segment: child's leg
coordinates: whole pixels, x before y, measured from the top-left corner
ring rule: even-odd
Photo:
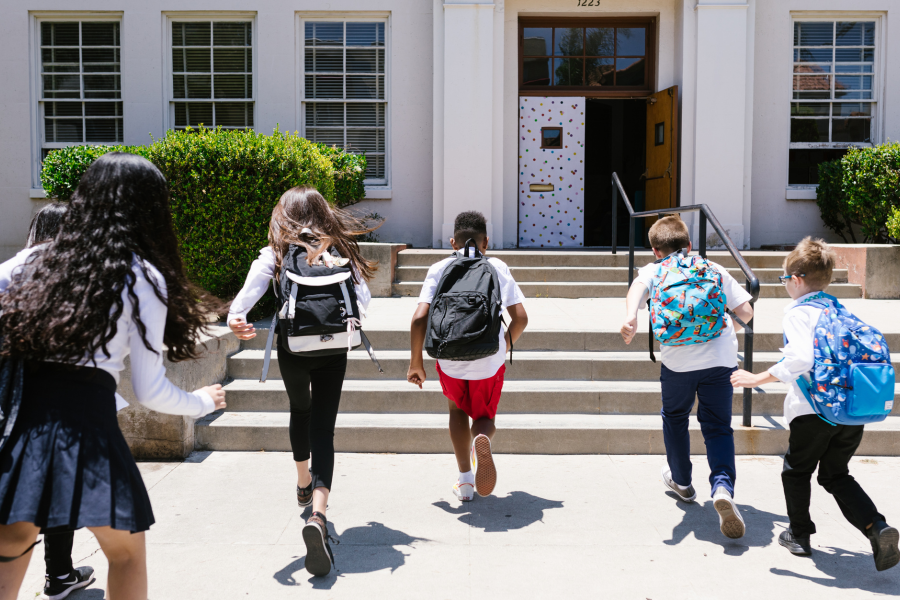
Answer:
[[[686,486],[691,484],[692,467],[690,460],[690,441],[688,429],[688,423],[697,388],[697,378],[694,372],[675,372],[662,365],[660,379],[662,391],[662,407],[663,431],[668,463],[673,480],[677,485]]]
[[[459,472],[464,473],[471,471],[471,464],[470,451],[472,440],[472,433],[470,427],[468,415],[456,405],[452,399],[448,399],[449,419],[449,430],[454,452],[458,465]]]
[[[277,359],[288,397],[290,406],[289,435],[293,456],[297,470],[297,485],[302,488],[308,487],[310,481],[309,465],[310,449],[310,441],[309,437],[311,410],[310,377],[308,362],[302,357],[289,353],[286,349],[278,352]]]
[[[43,540],[44,545],[45,571],[47,576],[54,577],[59,577],[68,576],[74,569],[72,562],[72,553],[74,537],[74,530],[58,530],[45,532]]]
[[[791,530],[795,537],[807,537],[817,532],[809,512],[811,491],[811,476],[818,466],[819,460],[826,450],[832,433],[828,430],[835,429],[814,415],[805,415],[793,419],[790,424],[789,448],[784,457],[783,470],[781,475]]]
[[[471,434],[473,439],[478,435],[484,435],[491,439],[496,431],[496,428],[494,419],[484,417],[473,421],[471,429]]]
[[[736,368],[716,367],[703,370],[697,389],[698,403],[698,419],[705,442],[710,470],[710,484],[713,495],[718,487],[723,487],[733,496],[736,477],[734,439],[731,424],[733,400],[733,387],[730,382],[730,375]]]
[[[848,464],[861,442],[864,431],[863,426],[838,426],[825,452],[820,459],[817,480],[835,499],[844,516],[865,535],[866,529],[876,521],[884,521],[885,517],[878,512],[873,502],[859,484],[849,473]]]
[[[310,371],[312,406],[309,428],[310,451],[313,457],[311,472],[313,490],[313,510],[323,515],[325,514],[329,492],[332,486],[335,459],[334,444],[334,433],[339,407],[343,382],[347,366],[347,354],[320,357],[316,367]]]

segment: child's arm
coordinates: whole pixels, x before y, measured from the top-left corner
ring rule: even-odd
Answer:
[[[410,338],[411,354],[409,367],[407,377],[408,382],[418,385],[421,390],[423,382],[427,379],[424,367],[422,354],[427,328],[427,322],[430,304],[422,302],[419,303],[411,321]]]
[[[255,329],[252,324],[246,322],[246,315],[265,293],[274,276],[275,266],[275,257],[271,247],[267,246],[261,250],[259,256],[252,264],[243,287],[235,297],[230,308],[226,323],[240,340],[249,340],[256,336]]]
[[[776,381],[791,384],[801,376],[807,374],[812,370],[814,363],[813,333],[810,327],[809,314],[800,309],[790,310],[783,320],[783,326],[787,342],[782,350],[783,358],[765,372],[755,375],[743,370],[736,371],[731,378],[732,385],[739,387],[755,387],[762,384]]]
[[[745,323],[748,323],[752,319],[754,314],[752,305],[748,302],[745,302],[732,310],[732,311],[739,319]],[[743,327],[736,322],[733,323],[736,333],[742,331]]]
[[[777,381],[778,379],[772,375],[767,371],[758,374],[754,374],[744,370],[740,369],[732,373],[731,380],[732,387],[742,387],[753,388],[763,384]]]
[[[518,340],[528,323],[528,317],[523,304],[519,303],[506,308],[510,316],[510,323],[505,335],[505,340],[508,345],[512,345]]]
[[[636,280],[632,284],[626,297],[626,317],[621,327],[620,332],[626,344],[630,344],[636,333],[637,329],[637,319],[638,311],[641,305],[645,304],[649,297],[649,291],[645,284]]]

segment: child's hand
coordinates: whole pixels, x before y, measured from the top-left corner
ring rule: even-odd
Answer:
[[[198,391],[205,391],[213,400],[216,411],[226,407],[225,397],[226,393],[221,384],[216,384],[211,386],[207,386]]]
[[[733,387],[740,387],[751,388],[756,387],[760,384],[763,377],[768,375],[768,372],[758,375],[756,375],[745,370],[740,369],[732,373],[730,380]]]
[[[621,327],[620,332],[626,344],[630,344],[636,334],[637,324],[637,316],[635,315],[626,318]]]
[[[256,336],[255,329],[253,325],[245,322],[243,319],[238,318],[236,319],[232,319],[228,324],[230,328],[237,338],[243,340],[248,340],[253,338]]]
[[[410,365],[407,376],[407,381],[415,385],[422,389],[422,385],[426,379],[425,367],[421,365],[416,366]]]

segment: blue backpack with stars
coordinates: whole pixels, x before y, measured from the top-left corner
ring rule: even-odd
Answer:
[[[860,425],[882,421],[889,415],[893,407],[895,384],[895,373],[890,361],[889,348],[881,332],[863,322],[844,307],[833,296],[822,294],[803,303],[823,309],[814,331],[814,368],[809,374],[809,382],[804,376],[797,379],[798,386],[818,416],[833,425]]]

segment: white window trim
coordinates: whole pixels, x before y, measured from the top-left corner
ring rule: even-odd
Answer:
[[[786,134],[786,146],[788,154],[785,158],[785,165],[789,164],[789,149],[808,148],[839,149],[853,147],[872,147],[884,141],[884,85],[886,70],[886,56],[885,41],[886,13],[881,11],[791,11],[791,39],[792,41],[795,22],[875,21],[875,66],[873,70],[873,93],[871,102],[875,105],[872,117],[871,134],[872,142],[791,143],[790,139],[790,115]],[[785,169],[786,200],[814,200],[818,184],[788,184],[789,170]],[[790,103],[798,101],[793,99],[793,40],[791,44],[791,62],[787,110],[789,115]]]
[[[296,87],[297,92],[296,117],[301,136],[306,136],[306,123],[304,106],[305,100],[305,62],[303,53],[305,46],[305,23],[315,21],[323,22],[332,21],[381,22],[385,23],[385,97],[383,101],[386,105],[385,116],[385,179],[383,183],[366,183],[367,199],[390,199],[392,182],[391,171],[392,162],[391,109],[391,23],[389,12],[339,12],[319,11],[315,12],[299,11],[296,14],[296,44],[295,53],[297,66]]]
[[[120,53],[123,46],[123,11],[64,11],[30,11],[29,16],[30,23],[29,32],[29,44],[31,59],[30,77],[31,89],[30,108],[32,145],[32,184],[30,196],[34,198],[38,190],[43,190],[40,179],[41,163],[41,154],[44,147],[44,124],[42,99],[42,62],[40,48],[41,33],[40,31],[41,23],[47,21],[61,22],[68,21],[118,21],[120,25]],[[54,143],[49,146],[60,148],[88,144],[70,142],[68,143]],[[124,90],[122,90],[123,116],[123,129],[125,121],[125,105]],[[123,70],[120,65],[120,77]]]
[[[217,21],[250,21],[252,36],[252,82],[253,121],[254,125],[251,130],[256,130],[258,121],[258,42],[257,13],[253,11],[202,12],[194,11],[187,12],[165,11],[162,13],[163,25],[163,83],[163,130],[167,132],[175,129],[172,51],[172,24],[175,20],[179,22],[188,21],[204,22]],[[197,99],[199,103],[207,100]]]

